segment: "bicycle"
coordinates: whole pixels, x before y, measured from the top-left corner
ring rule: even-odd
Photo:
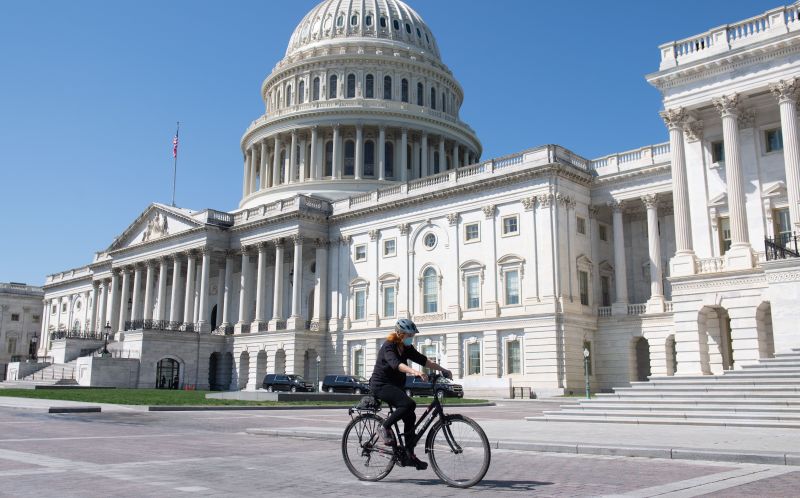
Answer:
[[[468,488],[480,482],[488,470],[492,458],[488,439],[481,427],[473,419],[457,414],[445,415],[440,397],[434,395],[432,401],[415,425],[415,441],[420,441],[429,427],[433,425],[425,441],[425,451],[435,473],[450,486]],[[396,444],[392,446],[381,445],[377,430],[385,419],[378,414],[381,409],[381,401],[372,396],[372,406],[364,406],[365,397],[358,406],[348,409],[352,420],[345,429],[342,440],[342,450],[344,461],[348,468],[358,479],[366,481],[378,481],[386,477],[397,464],[402,467],[407,460],[404,437],[397,424],[392,426]],[[436,391],[436,383],[443,376],[435,374],[431,376],[433,395]],[[394,411],[389,405],[389,415]]]

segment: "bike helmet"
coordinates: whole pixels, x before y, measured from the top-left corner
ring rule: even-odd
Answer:
[[[414,322],[408,319],[403,318],[396,321],[395,327],[395,332],[404,334],[409,335],[414,335],[419,332]]]

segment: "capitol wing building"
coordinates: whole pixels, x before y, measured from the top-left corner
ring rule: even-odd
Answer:
[[[528,387],[542,396],[583,390],[585,353],[592,390],[603,390],[656,376],[718,374],[800,345],[797,328],[800,269],[796,234],[800,228],[800,157],[796,108],[800,70],[800,10],[796,3],[659,47],[660,64],[646,80],[663,94],[664,142],[591,160],[561,145],[547,144],[487,161],[475,132],[458,117],[465,93],[441,58],[434,34],[413,9],[399,0],[325,1],[306,14],[291,36],[286,54],[260,86],[266,112],[248,126],[240,143],[244,160],[241,203],[234,211],[195,210],[152,204],[86,266],[50,275],[46,281],[38,366],[67,365],[80,385],[257,390],[266,373],[297,373],[311,380],[333,372],[369,376],[379,347],[399,317],[411,318],[421,327],[415,347],[454,372],[468,395],[508,395],[511,387]],[[90,355],[103,345],[104,332],[109,332],[111,356]]]

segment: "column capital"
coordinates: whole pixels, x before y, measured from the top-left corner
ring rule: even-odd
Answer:
[[[298,234],[293,234],[291,237],[294,246],[298,246],[303,244],[304,242],[304,238],[302,235]]]
[[[267,241],[263,241],[256,244],[257,249],[259,253],[265,253],[267,250],[269,245]]]
[[[323,248],[327,249],[329,247],[330,243],[329,239],[323,238],[317,238],[314,240],[314,244],[316,248]]]
[[[523,205],[523,207],[525,211],[529,211],[533,210],[536,204],[536,196],[531,196],[533,197],[525,197],[521,199],[520,200]]]
[[[644,203],[647,209],[657,209],[658,205],[658,196],[655,192],[650,194],[646,194],[641,197],[642,202]]]
[[[150,259],[146,261],[145,260],[145,265],[148,269],[157,267],[158,259]]]
[[[685,123],[684,129],[684,133],[687,140],[692,142],[696,141],[701,140],[703,136],[704,122],[701,120],[690,120]]]
[[[378,239],[380,235],[380,230],[374,229],[368,232],[369,237],[371,241],[374,241]]]
[[[484,214],[486,219],[491,219],[495,216],[496,209],[495,205],[487,205],[482,208],[483,215]]]
[[[255,244],[252,244],[248,245],[242,245],[241,247],[241,251],[240,251],[242,256],[249,256],[253,254],[255,252],[254,249],[256,246]]]
[[[238,253],[238,251],[234,249],[228,249],[224,251],[224,254],[226,258],[231,258],[235,257]]]
[[[622,213],[623,210],[625,206],[625,201],[621,200],[615,200],[611,201],[606,204],[611,208],[614,213]]]
[[[185,250],[187,251],[183,251],[183,255],[188,259],[194,259],[196,255],[196,251],[194,250]]]
[[[158,260],[161,265],[167,265],[170,261],[172,258],[169,256],[161,256]]]
[[[600,206],[592,204],[591,203],[588,207],[588,214],[590,219],[596,219],[600,208]]]
[[[407,235],[409,232],[410,225],[407,223],[402,223],[397,226],[397,227],[401,235]]]
[[[270,241],[276,248],[281,247],[283,247],[285,244],[285,239],[283,238],[277,238]]]
[[[341,245],[348,245],[350,244],[352,240],[352,236],[348,235],[344,235],[340,236],[339,241]]]
[[[682,128],[687,116],[686,110],[681,107],[677,108],[667,109],[659,112],[660,117],[661,117],[668,129],[682,129]]]
[[[450,226],[455,226],[458,222],[460,218],[460,214],[457,212],[451,212],[453,213],[448,213],[446,216],[447,221]]]
[[[795,103],[800,92],[800,85],[797,77],[786,80],[779,80],[778,82],[769,84],[769,91],[775,96],[779,103],[790,101]]]
[[[549,208],[551,205],[554,197],[552,193],[547,193],[545,194],[541,194],[536,197],[539,206],[545,208]]]
[[[123,272],[124,271],[123,268],[119,267],[114,267],[116,268],[112,268],[112,271],[113,275],[118,276],[120,276]]]
[[[737,116],[740,110],[739,107],[741,102],[738,93],[734,93],[729,95],[723,95],[712,99],[712,103],[715,107],[722,117],[731,116]]]

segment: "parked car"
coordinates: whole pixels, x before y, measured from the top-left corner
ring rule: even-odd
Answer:
[[[330,393],[339,392],[358,394],[367,394],[370,392],[369,385],[369,381],[360,376],[346,375],[326,375],[323,381],[322,387],[322,391]]]
[[[432,383],[429,381],[423,381],[421,378],[413,376],[406,376],[405,391],[408,396],[430,396],[432,392]],[[463,388],[460,384],[456,384],[449,380],[443,378],[437,381],[436,388],[436,396],[440,398],[447,397],[454,397],[463,398]]]
[[[263,380],[262,387],[269,392],[278,391],[285,391],[296,392],[300,391],[307,392],[313,391],[313,384],[306,382],[303,376],[291,374],[267,374]]]

